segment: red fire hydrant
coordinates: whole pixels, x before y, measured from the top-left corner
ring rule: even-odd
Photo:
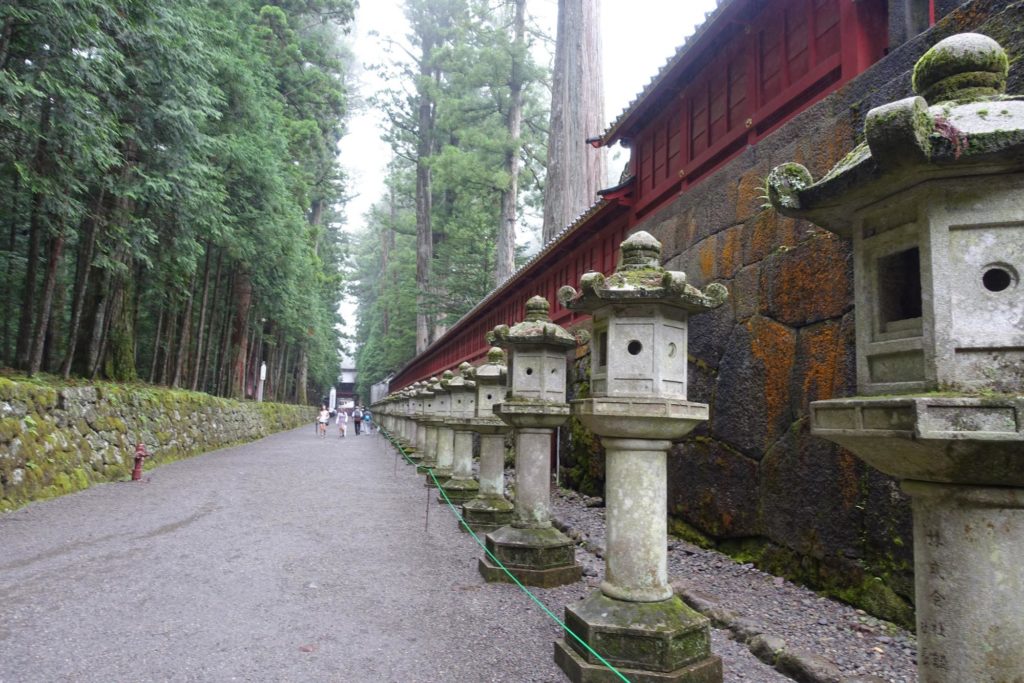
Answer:
[[[145,458],[149,455],[146,451],[144,444],[140,442],[137,443],[134,458],[134,468],[132,474],[132,481],[139,481],[142,477],[143,466]]]

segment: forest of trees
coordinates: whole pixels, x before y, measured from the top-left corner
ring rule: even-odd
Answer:
[[[339,372],[339,303],[346,292],[358,305],[354,348],[361,392],[428,346],[521,264],[523,233],[563,226],[593,201],[595,171],[578,173],[576,155],[589,152],[584,139],[601,121],[597,0],[559,0],[558,42],[539,28],[524,0],[401,0],[409,29],[403,38],[381,38],[384,58],[370,65],[387,87],[361,96],[361,105],[381,112],[391,153],[385,191],[366,216],[348,217],[355,230],[345,232],[346,184],[337,159],[351,105],[349,88],[356,60],[344,38],[354,20],[355,0],[17,0],[0,5],[0,366],[32,375],[147,382],[241,398],[253,396],[261,362],[269,366],[265,394],[271,400],[307,402],[325,394]],[[543,197],[546,178],[557,179],[557,207]],[[575,177],[590,184],[574,190],[564,184]]]
[[[530,18],[526,0],[403,0],[411,35],[392,51],[392,61],[379,67],[396,87],[375,97],[375,104],[387,112],[387,137],[393,152],[385,196],[373,207],[356,239],[350,289],[358,301],[357,362],[360,394],[438,339],[446,329],[512,275],[524,256],[516,250],[517,234],[534,230],[534,241],[546,241],[594,203],[604,172],[603,158],[585,139],[600,132],[603,119],[598,0],[558,0],[557,36],[545,35]]]
[[[237,397],[249,396],[261,361],[268,362],[267,398],[305,402],[307,393],[333,384],[338,374],[338,308],[342,287],[344,181],[335,158],[347,111],[346,78],[350,62],[341,39],[353,19],[354,0],[16,0],[0,3],[0,365],[27,372],[122,381],[140,380]]]
[[[553,36],[543,34],[529,17],[526,0],[405,0],[404,7],[411,30],[404,43],[394,45],[390,61],[380,67],[397,86],[375,97],[375,104],[387,113],[387,139],[393,152],[385,196],[374,205],[355,241],[352,291],[359,303],[357,367],[361,392],[428,346],[495,287],[508,278],[524,258],[516,249],[517,232],[540,229],[548,141],[551,71],[537,56],[553,51]]]

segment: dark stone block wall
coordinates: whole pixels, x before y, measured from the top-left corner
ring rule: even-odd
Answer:
[[[796,160],[819,178],[861,140],[865,114],[873,107],[911,95],[910,72],[917,59],[935,42],[955,33],[974,30],[994,37],[1011,53],[1010,93],[1023,92],[1024,70],[1016,59],[1024,54],[1024,3],[991,1],[962,4],[926,33],[909,40],[852,82],[807,110],[636,227],[652,233],[663,243],[666,268],[683,271],[697,287],[719,281],[731,291],[729,301],[716,311],[690,319],[690,399],[711,404],[710,422],[675,447],[669,457],[669,506],[672,516],[712,539],[742,550],[751,538],[763,542],[758,557],[771,567],[814,583],[886,617],[906,621],[912,597],[912,527],[908,501],[894,481],[872,470],[844,449],[810,435],[807,418],[809,401],[855,395],[852,260],[850,243],[809,223],[785,218],[764,207],[764,179],[774,165]],[[569,464],[588,476],[591,489],[601,468],[570,444]],[[880,582],[891,593],[879,600],[876,589]]]

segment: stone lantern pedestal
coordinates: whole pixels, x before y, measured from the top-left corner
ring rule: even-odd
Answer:
[[[575,582],[581,578],[582,569],[575,561],[574,542],[552,526],[550,516],[551,439],[554,429],[564,423],[569,415],[569,407],[565,402],[566,351],[576,346],[576,340],[563,329],[550,321],[548,300],[535,296],[527,302],[525,320],[512,327],[500,326],[493,331],[495,343],[507,349],[510,355],[506,398],[493,412],[516,432],[516,491],[512,523],[487,534],[485,542],[488,551],[502,563],[522,584],[549,587]],[[486,555],[479,563],[480,572],[487,581],[509,581],[507,574]]]
[[[1006,53],[993,39],[977,34],[959,34],[938,42],[917,62],[912,80],[916,96],[873,109],[866,116],[864,142],[818,182],[798,163],[775,168],[768,177],[770,199],[780,213],[807,219],[853,241],[856,308],[857,397],[811,403],[811,433],[840,444],[877,469],[900,480],[911,500],[913,514],[919,681],[926,683],[989,683],[1024,680],[1024,414],[1024,303],[1020,289],[1024,258],[1024,101],[1003,95],[1009,65]]]
[[[581,293],[564,286],[558,296],[567,307],[593,314],[591,378],[593,397],[572,402],[574,414],[590,430],[600,437],[605,450],[606,577],[599,588],[577,605],[566,607],[566,626],[631,681],[659,681],[685,683],[721,683],[721,660],[710,652],[710,622],[674,595],[667,576],[667,453],[673,443],[708,418],[708,405],[685,400],[687,316],[722,304],[727,294],[721,285],[710,285],[704,294],[686,283],[684,274],[665,271],[660,265],[661,244],[648,234],[640,231],[623,243],[619,269],[610,277],[588,272],[581,281]],[[612,680],[604,664],[575,638],[567,637],[555,642],[555,660],[573,682]]]
[[[462,505],[463,517],[470,529],[479,534],[494,531],[512,522],[514,506],[504,495],[505,435],[508,429],[504,423],[496,419],[477,418],[471,421],[471,427],[480,437],[480,454],[479,487],[476,495]]]

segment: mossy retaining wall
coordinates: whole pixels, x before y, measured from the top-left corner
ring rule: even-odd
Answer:
[[[911,95],[911,68],[931,45],[952,34],[974,30],[997,39],[1010,54],[1009,94],[1024,93],[1024,1],[978,0],[957,6],[933,28],[903,44],[865,72],[796,117],[635,226],[652,234],[663,244],[665,267],[686,272],[689,282],[700,288],[717,281],[730,289],[729,302],[711,312],[691,317],[689,331],[689,399],[710,404],[710,420],[672,450],[669,459],[669,507],[676,529],[725,548],[743,547],[739,556],[857,603],[879,616],[907,623],[913,597],[913,553],[910,505],[897,483],[836,445],[809,434],[808,406],[811,401],[855,395],[852,261],[850,244],[808,222],[785,218],[764,205],[764,179],[775,165],[792,160],[803,164],[819,179],[861,141],[865,116],[870,109]],[[567,482],[585,492],[599,495],[603,489],[603,454],[579,422],[563,429],[563,461]],[[587,392],[589,358],[583,355],[575,362],[576,391]]]
[[[110,385],[80,386],[59,386],[0,378],[0,511],[9,511],[29,502],[87,488],[90,484],[128,478],[134,465],[135,444],[141,440],[149,453],[147,468],[225,446],[254,440],[269,434],[313,422],[316,413],[314,407],[267,403],[239,402],[195,392],[146,387]]]

